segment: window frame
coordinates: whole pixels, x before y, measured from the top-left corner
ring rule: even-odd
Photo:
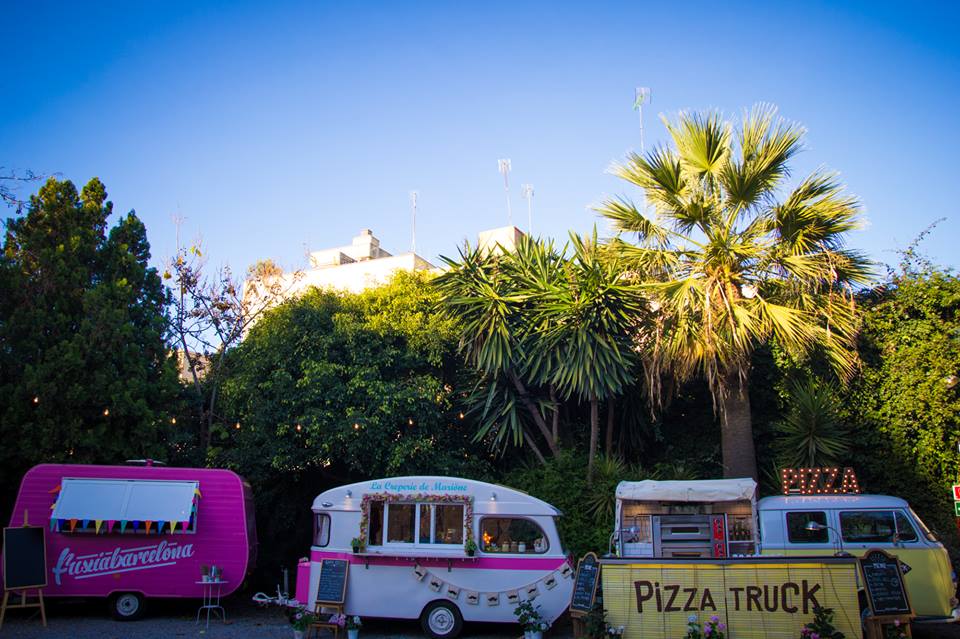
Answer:
[[[508,515],[486,514],[480,517],[477,529],[479,533],[478,548],[481,553],[489,555],[520,555],[524,556],[529,555],[543,555],[549,553],[551,546],[551,541],[545,529],[536,521],[527,516]],[[483,547],[482,537],[484,529],[484,521],[488,519],[503,519],[523,521],[529,522],[539,530],[545,543],[544,549],[538,553],[535,549],[529,552],[518,552],[486,551]]]
[[[469,535],[466,523],[466,505],[462,503],[448,503],[429,501],[404,500],[392,501],[384,500],[382,543],[378,545],[370,544],[370,546],[380,548],[416,548],[420,549],[437,548],[462,548]],[[442,543],[436,542],[436,506],[455,507],[461,509],[461,537],[464,541],[457,543]],[[389,522],[390,516],[389,509],[393,506],[414,506],[413,537],[413,542],[389,541]],[[420,542],[421,516],[423,506],[428,506],[430,515],[430,542]]]

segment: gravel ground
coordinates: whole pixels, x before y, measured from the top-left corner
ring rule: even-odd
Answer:
[[[104,600],[48,602],[47,611],[48,628],[44,629],[37,614],[23,610],[8,611],[0,635],[4,639],[67,637],[71,639],[172,639],[186,637],[200,637],[204,639],[292,639],[292,632],[283,611],[277,607],[261,608],[233,598],[225,602],[227,622],[212,618],[208,630],[203,622],[196,624],[196,612],[199,602],[169,601],[150,601],[144,619],[132,622],[117,622],[110,618]],[[368,620],[361,632],[362,639],[424,638],[418,621]],[[515,639],[521,634],[511,627],[501,624],[466,624],[462,639]],[[571,639],[569,623],[559,623],[548,639]],[[325,633],[322,638],[333,637]],[[347,635],[341,632],[341,639]]]
[[[109,617],[104,601],[53,601],[47,608],[48,628],[42,628],[38,615],[31,619],[32,612],[19,610],[9,611],[0,634],[3,639],[66,637],[73,639],[170,639],[185,637],[197,637],[205,639],[292,639],[292,632],[282,611],[276,607],[262,609],[237,599],[226,601],[227,621],[211,620],[209,628],[195,622],[197,603],[180,601],[172,602],[151,602],[144,619],[134,622],[116,622]],[[361,639],[400,639],[424,637],[417,621],[370,620],[361,632]],[[466,624],[462,639],[516,639],[520,633],[510,626],[498,624]],[[960,639],[960,624],[916,624],[913,629],[914,639]],[[572,633],[568,620],[562,619],[544,639],[572,639]],[[324,639],[332,636],[324,633]]]

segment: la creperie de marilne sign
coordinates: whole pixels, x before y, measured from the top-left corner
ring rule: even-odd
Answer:
[[[836,467],[812,467],[808,468],[788,468],[782,470],[782,491],[784,495],[795,493],[804,495],[857,494],[861,492],[857,478],[853,469],[849,467],[842,468]]]

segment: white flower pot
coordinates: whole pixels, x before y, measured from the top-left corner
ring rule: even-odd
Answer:
[[[542,639],[543,635],[542,631],[536,630],[538,631],[531,631],[531,635],[530,639]]]
[[[359,629],[348,629],[347,631],[348,639],[358,639],[359,633]]]
[[[295,639],[304,639],[305,632],[301,630],[293,630],[294,638]]]
[[[526,630],[524,630],[524,639],[532,639],[531,634],[532,636],[532,631]]]

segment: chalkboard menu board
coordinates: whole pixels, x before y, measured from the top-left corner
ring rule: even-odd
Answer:
[[[4,528],[3,535],[3,574],[4,588],[8,590],[45,587],[47,584],[46,571],[45,531],[43,527],[26,526]]]
[[[574,582],[574,586],[570,608],[573,612],[589,613],[593,608],[600,571],[600,566],[596,554],[590,552],[583,557],[578,564]]]
[[[859,560],[865,583],[870,607],[875,615],[913,614],[911,608],[903,581],[900,563],[896,557],[892,556],[881,550],[872,550]]]
[[[349,562],[345,560],[323,559],[321,563],[316,603],[339,604],[344,604],[349,567]]]

